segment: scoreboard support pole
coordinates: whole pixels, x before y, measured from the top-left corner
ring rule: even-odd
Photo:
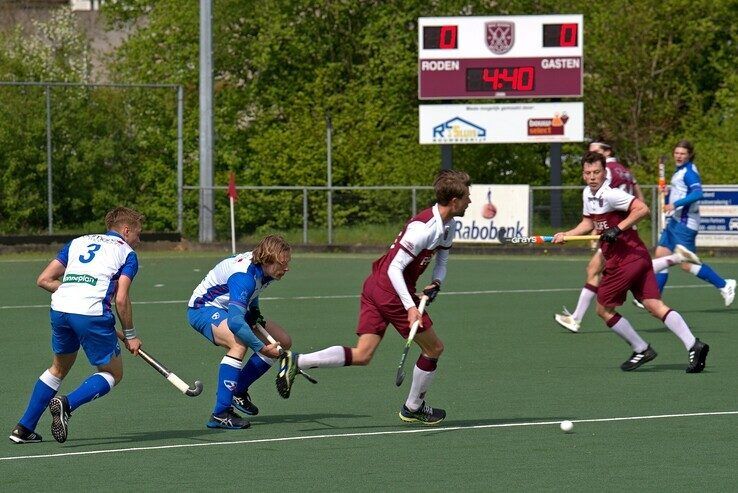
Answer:
[[[451,144],[443,144],[439,147],[441,147],[441,169],[445,170],[446,169],[453,169],[453,149]]]
[[[562,143],[550,143],[550,185],[553,187],[560,187],[562,184]],[[562,223],[562,190],[555,188],[551,190],[550,203],[550,218],[551,226],[555,228],[561,227]]]

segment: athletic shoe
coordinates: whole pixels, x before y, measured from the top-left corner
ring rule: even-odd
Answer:
[[[298,367],[298,354],[294,353],[291,351],[284,351],[279,358],[279,371],[276,380],[276,386],[279,393],[285,399],[289,398],[293,382],[299,370]]]
[[[701,259],[693,252],[688,249],[682,245],[677,244],[675,247],[674,252],[679,259],[680,263],[684,262],[696,265],[702,265]]]
[[[68,430],[68,422],[71,416],[68,400],[66,396],[58,396],[51,399],[48,407],[52,417],[52,422],[51,431],[54,438],[58,443],[63,443],[67,440]]]
[[[647,362],[652,360],[658,355],[649,345],[645,351],[639,353],[635,351],[628,360],[621,364],[621,370],[626,371],[631,371],[636,369]]]
[[[576,320],[568,310],[563,306],[563,313],[554,315],[555,321],[565,328],[572,332],[577,333],[581,325],[581,322]]]
[[[403,404],[401,411],[398,413],[401,420],[407,422],[417,422],[428,425],[437,425],[445,419],[446,415],[445,410],[436,408],[435,409],[427,405],[423,402],[417,411],[411,411]]]
[[[234,412],[232,408],[230,408],[218,414],[211,414],[210,419],[206,425],[209,428],[238,429],[245,429],[250,427],[250,422]]]
[[[733,302],[735,297],[736,283],[736,279],[727,279],[724,287],[719,290],[724,299],[726,307],[730,306]]]
[[[17,444],[30,443],[37,443],[42,441],[42,437],[36,433],[30,430],[21,424],[19,422],[16,427],[12,431],[9,437],[10,441]]]
[[[644,309],[646,309],[644,305],[638,300],[634,298],[632,301],[633,305],[637,307],[638,308],[646,310]]]
[[[240,395],[241,396],[233,395],[232,402],[233,407],[242,412],[248,415],[253,416],[258,415],[259,411],[258,407],[253,404],[247,391]]]
[[[698,339],[696,339],[695,343],[688,353],[689,357],[689,364],[685,371],[688,373],[698,373],[703,371],[705,367],[706,358],[709,351],[709,345],[702,342]]]

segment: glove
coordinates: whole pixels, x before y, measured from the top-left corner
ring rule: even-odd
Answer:
[[[600,236],[600,240],[604,242],[610,243],[614,243],[617,241],[617,237],[623,232],[619,227],[615,226],[605,230]]]
[[[423,294],[428,297],[427,305],[434,301],[441,288],[441,284],[439,280],[434,280],[431,285],[423,290]]]
[[[246,317],[246,321],[252,328],[256,324],[262,325],[261,326],[266,328],[266,322],[260,311],[259,307],[250,307],[247,313]]]

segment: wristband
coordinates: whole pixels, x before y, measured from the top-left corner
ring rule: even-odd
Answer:
[[[131,327],[133,328],[123,330],[124,336],[126,340],[130,340],[136,338],[137,338],[137,333],[135,327]]]

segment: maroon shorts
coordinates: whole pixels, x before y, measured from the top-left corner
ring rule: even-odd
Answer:
[[[640,300],[649,299],[661,299],[660,294],[650,258],[641,258],[626,264],[605,268],[597,293],[597,302],[606,307],[613,307],[622,305],[626,301],[627,292],[631,291],[636,299]]]
[[[405,338],[409,337],[410,328],[407,318],[407,311],[396,293],[390,293],[378,286],[373,277],[369,276],[364,283],[360,301],[360,314],[356,331],[357,335],[366,334],[376,334],[382,337],[388,325],[392,324],[399,333]],[[418,334],[432,328],[432,320],[425,312],[422,316],[423,327],[418,327]],[[410,293],[417,306],[419,300],[415,294]]]

